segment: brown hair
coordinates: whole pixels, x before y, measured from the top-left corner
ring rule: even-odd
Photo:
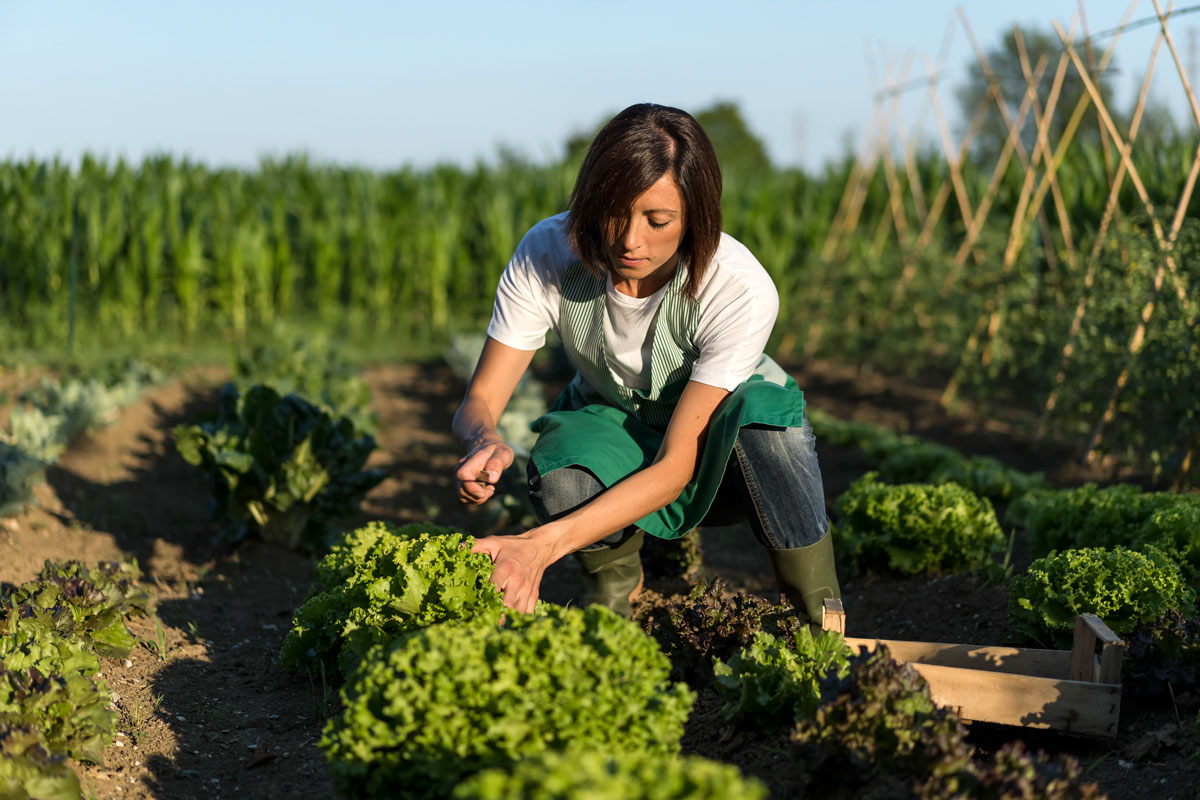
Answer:
[[[716,153],[703,129],[693,117],[680,109],[646,103],[626,107],[600,130],[587,151],[569,201],[568,237],[588,268],[612,270],[608,260],[609,236],[615,221],[622,220],[638,197],[669,171],[678,186],[682,197],[685,231],[678,250],[689,271],[683,292],[693,299],[720,241],[722,219],[720,204],[722,177]]]

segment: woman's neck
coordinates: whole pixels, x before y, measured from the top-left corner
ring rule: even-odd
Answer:
[[[678,255],[654,272],[639,278],[631,278],[614,273],[610,273],[614,289],[619,293],[632,298],[643,298],[648,297],[659,290],[674,278],[679,262]]]

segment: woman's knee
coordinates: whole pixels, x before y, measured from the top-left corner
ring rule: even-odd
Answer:
[[[543,524],[571,512],[605,490],[605,487],[591,471],[579,466],[569,466],[549,471],[544,475],[540,474],[530,459],[527,468],[529,494],[536,513]]]

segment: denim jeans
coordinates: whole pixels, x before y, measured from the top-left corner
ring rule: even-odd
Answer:
[[[807,419],[801,427],[785,428],[761,425],[746,426],[740,430],[724,479],[702,525],[725,525],[747,520],[755,536],[764,546],[776,549],[790,549],[815,544],[830,528],[825,508],[823,485],[815,447],[815,437]],[[541,476],[530,460],[527,470],[530,497],[535,511],[543,524],[573,511],[607,489],[588,469],[578,466],[563,467]],[[634,533],[635,527],[631,526],[609,535],[590,547],[617,546]]]

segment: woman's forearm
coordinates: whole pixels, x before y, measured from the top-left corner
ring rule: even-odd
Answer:
[[[484,401],[468,395],[460,406],[453,419],[452,431],[464,451],[469,451],[479,445],[493,440],[502,441],[497,429],[498,421]]]
[[[551,554],[550,562],[598,541],[609,535],[666,506],[678,497],[690,477],[678,465],[668,461],[659,461],[639,471],[597,496],[577,510],[535,530],[537,535],[546,538],[545,542]]]

